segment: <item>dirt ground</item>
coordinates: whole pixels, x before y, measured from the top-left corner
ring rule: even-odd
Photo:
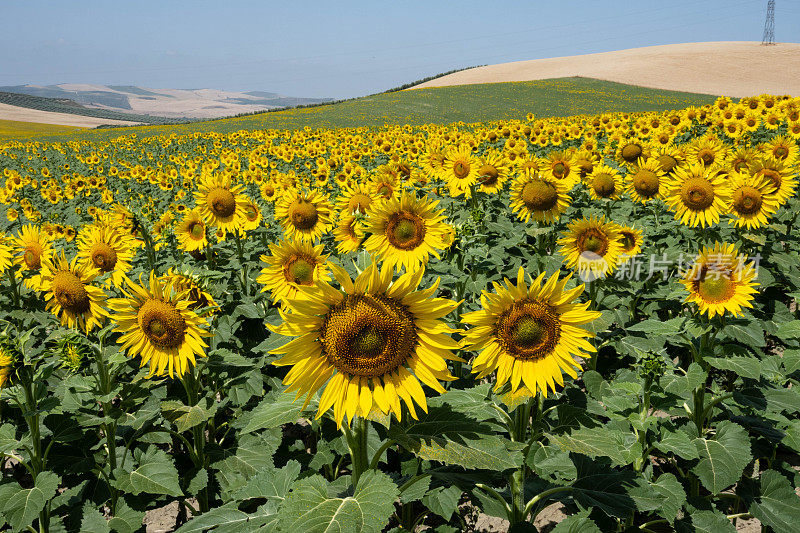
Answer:
[[[107,119],[63,113],[58,113],[26,108],[0,103],[0,119],[7,120],[82,127],[95,127],[101,125],[136,125],[140,123],[128,121]]]
[[[704,42],[655,46],[592,54],[514,62],[485,66],[458,72],[421,84],[417,88],[499,82],[521,81],[580,76],[652,88],[738,97],[752,96],[764,93],[800,96],[800,43],[780,43],[773,46],[763,46],[758,42],[736,41],[732,42]]]

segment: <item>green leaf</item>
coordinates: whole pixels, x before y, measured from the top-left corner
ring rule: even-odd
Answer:
[[[16,438],[16,428],[11,424],[3,424],[0,428],[0,454],[6,454],[15,451],[19,448],[21,443]]]
[[[699,457],[695,444],[686,432],[680,429],[673,431],[665,430],[661,439],[655,445],[656,448],[666,453],[672,453],[684,459],[691,460]]]
[[[800,320],[791,320],[793,321],[784,322],[778,325],[777,331],[776,335],[782,340],[800,339]]]
[[[685,317],[680,317],[665,321],[654,319],[645,320],[627,328],[628,332],[641,332],[650,335],[657,335],[668,336],[677,335],[684,330]]]
[[[2,512],[14,532],[19,531],[30,526],[44,508],[46,504],[56,493],[61,478],[51,472],[42,472],[37,477],[32,489],[22,489],[16,484],[17,490],[12,494],[2,494],[7,498],[2,504]]]
[[[80,531],[88,533],[106,533],[110,532],[110,528],[109,524],[92,502],[86,502],[84,505]]]
[[[295,483],[282,507],[278,518],[282,531],[312,533],[334,531],[346,532],[377,533],[383,530],[394,510],[394,503],[399,494],[398,488],[385,473],[369,470],[362,475],[352,496],[341,497],[333,492],[331,485],[322,477],[318,475],[311,476]]]
[[[745,468],[752,458],[747,431],[740,426],[730,421],[722,421],[717,425],[715,439],[698,438],[694,441],[701,461],[691,470],[696,474],[705,488],[713,494],[718,493],[736,483],[740,478]]]
[[[130,508],[124,500],[120,498],[117,502],[116,513],[108,522],[112,530],[118,533],[134,533],[141,529],[145,513],[142,511],[137,511]]]
[[[180,488],[177,470],[173,464],[171,459],[163,450],[157,450],[155,453],[145,456],[141,465],[130,473],[131,493],[135,495],[143,493],[180,497],[184,495]]]
[[[238,446],[233,453],[228,451],[229,456],[211,465],[217,471],[216,477],[223,492],[232,492],[244,486],[248,479],[260,471],[274,466],[272,457],[281,441],[281,430],[278,428],[259,434],[242,435],[239,440]]]
[[[441,395],[428,400],[428,407],[437,407],[447,404],[455,411],[462,413],[471,418],[481,422],[489,420],[495,421],[499,421],[499,416],[491,401],[491,383],[488,383],[467,389],[452,389]]]
[[[422,499],[422,503],[432,512],[443,518],[447,521],[451,520],[452,515],[455,511],[462,494],[462,490],[457,487],[451,486],[446,488],[442,487],[438,487],[429,491]]]
[[[724,358],[712,357],[706,357],[705,361],[709,363],[712,367],[719,369],[732,371],[743,377],[751,379],[758,379],[761,375],[761,364],[760,360],[754,357],[740,356],[733,356]]]
[[[576,502],[586,508],[596,507],[610,516],[625,518],[636,509],[634,500],[626,493],[626,486],[632,485],[635,478],[634,473],[629,470],[618,470],[610,467],[608,459],[598,459],[592,460],[584,455],[573,454],[572,458],[577,470],[578,476],[576,480],[572,485],[572,495]]]
[[[769,526],[775,531],[797,531],[800,526],[800,500],[788,480],[776,471],[767,470],[761,473],[760,481],[761,489],[760,494],[751,505],[749,509],[750,513],[765,525]]]
[[[577,476],[577,470],[568,453],[555,446],[546,446],[537,442],[531,448],[527,457],[526,462],[536,474],[546,479],[549,478],[555,481],[566,482],[574,480]]]
[[[282,502],[289,491],[291,485],[297,478],[301,469],[301,465],[296,461],[289,461],[285,467],[278,469],[271,467],[259,472],[248,480],[246,485],[234,492],[233,497],[241,500],[255,498],[260,498]]]
[[[665,473],[660,476],[656,482],[652,484],[653,489],[664,497],[664,501],[656,511],[661,516],[671,522],[675,520],[686,501],[686,494],[681,484],[673,474],[669,473]]]
[[[686,397],[699,386],[705,383],[707,375],[698,364],[693,362],[688,369],[686,375],[682,376],[677,376],[673,374],[668,374],[663,378],[661,383],[664,388],[665,392],[677,395],[677,396]]]
[[[593,428],[581,428],[572,432],[571,434],[557,435],[547,434],[550,442],[556,444],[564,450],[582,454],[592,457],[608,457],[615,465],[625,465],[633,463],[636,459],[641,457],[643,451],[640,443],[634,434],[609,427],[604,426]]]
[[[413,501],[421,500],[428,490],[431,482],[431,476],[426,476],[416,481],[403,491],[400,495],[400,501],[403,503],[409,503]],[[403,483],[409,480],[406,478]],[[401,482],[399,486],[403,486]]]
[[[661,492],[655,490],[653,486],[644,479],[638,477],[632,484],[626,487],[626,492],[633,500],[638,511],[645,512],[656,510],[662,506],[666,498]]]
[[[718,511],[701,510],[689,513],[682,519],[676,522],[676,530],[680,533],[736,533],[736,528],[732,523],[725,515]]]
[[[781,443],[795,451],[800,453],[800,420],[794,419],[796,420],[790,420],[788,427],[784,431],[784,437],[781,442]]]
[[[239,510],[236,502],[230,502],[193,518],[181,527],[177,529],[175,533],[200,533],[211,529],[218,528],[227,532],[240,531],[244,533],[256,530],[275,518],[275,513],[269,504],[259,507],[255,513],[249,514]]]
[[[206,403],[207,399],[201,399],[197,405],[191,406],[187,406],[180,402],[170,400],[161,402],[161,408],[164,418],[175,424],[178,432],[182,433],[194,427],[204,423],[213,416],[216,411],[217,404],[209,401],[210,406],[206,407],[200,404]]]
[[[189,484],[186,490],[187,494],[196,495],[202,490],[208,486],[208,473],[206,469],[202,467],[192,479]]]
[[[794,349],[790,350],[785,350],[782,356],[782,363],[785,370],[787,374],[791,374],[796,371],[800,370],[800,350]]]
[[[551,533],[602,533],[602,530],[598,527],[594,521],[589,518],[589,511],[585,510],[574,515],[569,516],[560,522],[552,529]]]
[[[234,426],[241,429],[242,435],[265,429],[277,428],[287,423],[295,423],[301,416],[303,403],[302,399],[295,401],[295,395],[276,391],[269,394],[251,411],[243,415],[240,422],[236,422]]]
[[[728,325],[724,330],[725,337],[739,342],[749,346],[758,347],[763,347],[767,345],[764,336],[764,330],[758,321],[753,320],[749,322],[743,322]]]
[[[523,462],[522,446],[496,434],[493,428],[486,423],[472,420],[448,407],[429,408],[429,413],[421,415],[418,420],[407,419],[402,423],[396,423],[391,426],[388,437],[423,459],[471,468],[502,470],[519,467]]]

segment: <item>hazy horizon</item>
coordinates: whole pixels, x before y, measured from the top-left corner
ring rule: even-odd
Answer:
[[[0,8],[0,85],[51,85],[69,83],[104,85],[129,85],[159,89],[213,89],[244,92],[263,91],[308,98],[345,98],[374,93],[449,70],[479,65],[608,51],[654,45],[704,41],[761,41],[767,0],[640,2],[631,10],[629,4],[570,0],[541,6],[519,1],[488,10],[485,2],[433,3],[416,1],[384,5],[361,2],[272,5],[261,2],[231,2],[221,9],[217,3],[180,1],[165,3],[148,0],[133,4],[107,4],[99,2],[4,2]],[[791,42],[787,37],[800,35],[800,6],[777,0],[775,40]]]

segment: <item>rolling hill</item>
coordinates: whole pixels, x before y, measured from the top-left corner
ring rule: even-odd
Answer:
[[[772,46],[762,46],[759,42],[733,41],[729,42],[703,42],[655,46],[592,54],[504,63],[467,69],[420,84],[414,89],[472,84],[536,80],[578,76],[658,89],[739,97],[751,96],[766,93],[800,96],[800,43],[782,43]]]

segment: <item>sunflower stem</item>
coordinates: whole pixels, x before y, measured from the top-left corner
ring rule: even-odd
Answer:
[[[207,421],[192,427],[195,467],[199,470],[207,467],[208,460],[205,454],[206,433]],[[191,365],[180,380],[186,390],[189,408],[197,405],[199,401],[199,390],[200,386],[199,373],[195,377],[195,368]],[[208,488],[207,486],[198,493],[197,497],[199,505],[199,510],[202,514],[210,510]]]
[[[20,382],[25,395],[25,411],[23,414],[31,434],[32,449],[31,450],[31,471],[34,483],[39,473],[45,471],[45,459],[42,453],[42,444],[40,422],[40,417],[38,411],[38,401],[37,394],[35,390],[35,380],[33,368],[25,366],[25,371],[20,372]],[[50,501],[47,501],[45,507],[39,514],[39,533],[47,533],[49,530],[50,512]]]
[[[13,267],[9,267],[7,270],[8,277],[11,285],[12,291],[13,305],[15,309],[19,308],[20,302],[20,296],[19,285],[16,278],[15,272]]]
[[[346,423],[342,427],[351,457],[351,481],[354,488],[356,487],[360,478],[364,471],[370,468],[370,463],[368,457],[368,437],[369,423],[365,418],[356,416],[353,422],[353,427],[349,428]]]
[[[117,490],[110,481],[114,478],[114,472],[117,468],[117,464],[116,435],[117,425],[115,421],[104,421],[101,426],[106,439],[106,445],[108,456],[108,465],[109,471],[107,480],[109,491],[111,495],[111,516],[115,514],[119,494]],[[99,342],[98,350],[94,350],[98,371],[99,387],[106,401],[102,401],[103,415],[106,420],[111,416],[112,408],[112,402],[107,398],[112,391],[113,385],[107,362],[103,355],[103,339],[101,335]]]

